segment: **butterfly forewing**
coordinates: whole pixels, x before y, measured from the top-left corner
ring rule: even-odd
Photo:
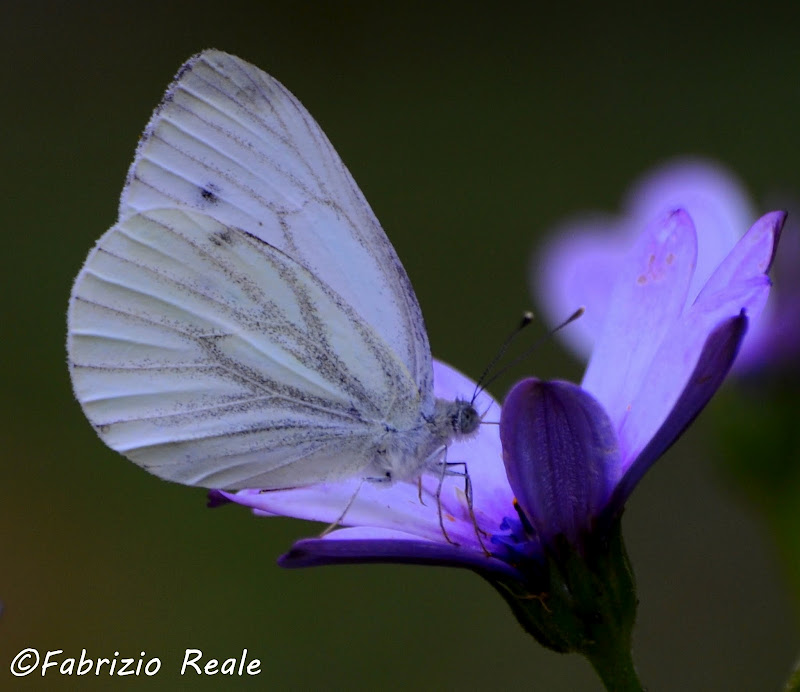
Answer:
[[[370,324],[407,369],[423,399],[422,408],[430,413],[432,406],[432,374],[430,350],[419,306],[403,267],[370,208],[330,142],[304,107],[276,80],[249,63],[219,51],[205,51],[186,62],[147,127],[130,170],[121,203],[119,219],[154,208],[177,207],[202,211],[226,226],[242,229],[286,253],[331,287],[366,323]]]

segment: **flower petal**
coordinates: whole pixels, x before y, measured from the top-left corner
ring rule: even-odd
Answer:
[[[797,227],[791,227],[789,234],[785,225],[786,217],[784,213],[783,226],[780,233],[781,253],[775,258],[775,266],[770,268],[777,281],[777,292],[770,291],[772,296],[757,319],[752,323],[734,366],[737,374],[759,374],[766,369],[775,371],[796,367],[797,356],[800,351],[800,322],[797,318],[797,305],[800,300],[800,283],[797,279],[796,267],[800,258],[800,237]],[[774,216],[774,212],[760,219],[756,226]],[[777,233],[773,239],[773,244],[778,241]],[[754,314],[751,308],[749,315]]]
[[[620,270],[603,330],[593,352],[583,380],[583,387],[599,400],[618,430],[627,415],[666,333],[683,312],[696,259],[696,238],[693,224],[686,211],[676,210],[656,220],[637,241]]]
[[[618,430],[623,461],[625,469],[635,460],[663,424],[696,376],[698,369],[704,369],[704,377],[711,377],[715,374],[708,371],[712,363],[704,364],[700,361],[701,355],[708,346],[710,335],[744,310],[749,318],[758,316],[768,296],[770,283],[764,272],[768,271],[785,214],[778,213],[767,215],[757,222],[739,242],[713,274],[693,305],[688,308],[683,316],[671,326],[653,359],[654,366],[643,375],[640,388]]]
[[[294,517],[331,524],[341,519],[343,525],[399,530],[433,541],[446,541],[439,523],[439,506],[434,495],[439,479],[426,479],[420,503],[417,484],[397,482],[388,487],[377,483],[363,482],[359,479],[351,479],[343,482],[320,484],[286,490],[265,491],[244,490],[228,497],[237,503],[270,515]],[[470,516],[462,479],[447,477],[440,500],[443,518],[449,538],[459,544],[479,547],[475,529]],[[491,531],[499,520],[486,527]]]
[[[519,382],[511,391],[504,402],[500,428],[505,464],[511,486],[529,521],[545,544],[553,545],[556,535],[564,535],[571,545],[575,545],[609,498],[619,466],[619,450],[611,422],[599,403],[589,394],[576,385],[566,382],[544,382],[531,378]]]
[[[690,299],[696,297],[709,277],[735,244],[756,215],[746,191],[739,180],[723,167],[710,160],[686,158],[669,162],[653,170],[630,189],[626,196],[629,215],[635,226],[634,234],[657,215],[674,208],[684,208],[691,217],[697,233],[697,264],[689,290]]]
[[[446,566],[468,568],[483,574],[498,573],[518,580],[522,577],[513,567],[500,560],[488,557],[480,551],[471,551],[445,543],[422,540],[405,532],[357,528],[334,531],[324,538],[300,540],[284,555],[279,558],[278,565],[287,568],[293,568],[340,564],[391,563]]]
[[[584,306],[587,311],[582,318],[559,333],[559,337],[583,360],[587,360],[602,328],[615,278],[623,265],[627,251],[652,220],[673,209],[682,208],[692,217],[697,233],[697,265],[690,284],[689,297],[694,298],[708,278],[741,236],[743,231],[756,215],[742,183],[722,166],[710,160],[686,157],[670,161],[648,172],[628,189],[620,216],[585,213],[560,224],[551,231],[549,243],[539,250],[530,270],[532,292],[538,297],[537,302],[549,323],[558,324],[579,307]]]
[[[649,468],[674,442],[705,406],[722,383],[735,358],[747,328],[748,320],[744,313],[724,321],[708,336],[692,373],[676,401],[670,407],[670,413],[655,432],[641,435],[646,441],[644,448],[630,462],[623,478],[616,489],[611,503],[612,511],[622,507],[633,489]],[[647,410],[648,406],[658,407],[660,402],[641,401],[640,410]],[[656,370],[668,374],[672,371],[669,362]],[[647,392],[659,390],[655,382],[650,390],[650,384],[642,391]]]
[[[697,297],[695,304],[708,300],[715,294],[729,291],[731,286],[740,283],[745,283],[754,278],[765,276],[772,265],[781,231],[787,216],[785,212],[780,211],[769,213],[761,217],[738,242],[716,269]],[[749,316],[752,318],[756,316],[749,311]]]

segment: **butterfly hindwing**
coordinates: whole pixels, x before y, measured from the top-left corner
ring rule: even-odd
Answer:
[[[102,236],[76,281],[70,308],[70,360],[75,391],[100,435],[109,445],[158,475],[179,482],[217,487],[281,487],[351,475],[370,461],[365,453],[381,430],[376,421],[419,415],[419,402],[415,384],[393,352],[335,291],[282,251],[240,229],[230,228],[204,214],[173,209],[129,216]]]

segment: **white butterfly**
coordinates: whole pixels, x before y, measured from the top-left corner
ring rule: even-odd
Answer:
[[[68,312],[68,356],[75,395],[103,441],[139,465],[164,479],[212,488],[283,488],[351,477],[410,480],[441,463],[441,451],[452,437],[473,434],[480,420],[471,402],[434,399],[431,352],[418,302],[398,257],[352,177],[313,118],[279,82],[238,57],[209,49],[185,62],[145,129],[122,194],[118,223],[104,234],[89,255],[74,284]]]

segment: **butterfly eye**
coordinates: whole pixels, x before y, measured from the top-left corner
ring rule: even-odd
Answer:
[[[453,429],[457,434],[463,435],[467,435],[474,432],[478,429],[480,422],[480,417],[474,406],[466,402],[457,402],[460,404],[452,421]]]

